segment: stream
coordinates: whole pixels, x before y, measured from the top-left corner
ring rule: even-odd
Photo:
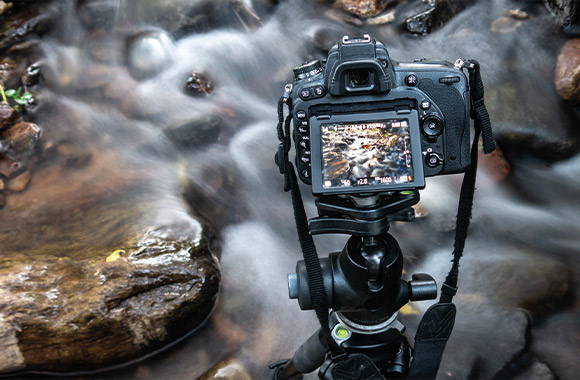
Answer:
[[[66,134],[90,147],[93,155],[114,155],[110,162],[112,184],[102,175],[98,187],[106,194],[108,186],[117,192],[119,178],[139,176],[148,184],[142,210],[128,210],[126,224],[133,218],[162,220],[182,217],[184,200],[195,217],[211,225],[218,235],[215,252],[221,264],[221,289],[216,306],[205,324],[185,339],[138,362],[99,373],[74,376],[93,379],[196,379],[223,359],[234,359],[255,379],[267,379],[269,364],[288,357],[318,328],[313,311],[301,311],[296,300],[289,300],[286,277],[301,259],[290,195],[283,191],[283,179],[272,159],[278,146],[276,104],[295,67],[304,61],[325,58],[326,51],[342,36],[367,33],[385,44],[392,60],[406,61],[426,57],[454,61],[458,58],[476,58],[481,64],[487,104],[497,140],[510,169],[506,175],[494,159],[481,157],[471,228],[459,281],[457,327],[442,365],[441,378],[487,378],[500,371],[507,378],[523,378],[540,363],[559,379],[573,379],[580,367],[577,359],[580,348],[578,283],[580,271],[580,156],[578,112],[559,98],[553,83],[557,55],[568,38],[560,32],[541,3],[505,0],[477,1],[431,34],[417,37],[400,29],[397,22],[377,25],[354,25],[338,20],[328,1],[244,2],[246,8],[219,17],[209,11],[196,25],[168,30],[155,16],[154,2],[120,0],[110,33],[104,39],[99,29],[87,31],[70,0],[60,5],[60,23],[39,41],[44,81],[37,94],[40,106],[33,114],[35,123],[48,130],[47,137]],[[455,218],[462,175],[427,177],[414,223],[394,222],[389,231],[400,243],[405,259],[405,273],[431,273],[440,285],[450,266]],[[213,82],[210,95],[189,93],[183,86],[191,73],[202,73]],[[342,249],[348,237],[342,235],[315,236],[319,256]],[[431,301],[417,303],[400,317],[412,338],[420,315]],[[308,216],[317,215],[309,187],[300,185]],[[506,17],[506,9],[524,8],[530,17],[523,20]],[[99,230],[92,230],[85,245],[100,244]],[[523,308],[531,318],[525,322],[510,319]],[[10,208],[5,208],[2,218],[10,218]],[[509,373],[505,368],[509,362],[515,363]],[[528,378],[541,378],[537,371]],[[14,242],[26,236],[13,236]]]

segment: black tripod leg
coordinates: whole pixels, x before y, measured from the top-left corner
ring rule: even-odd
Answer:
[[[320,336],[320,330],[318,330],[304,343],[298,348],[293,357],[276,371],[274,379],[277,380],[294,380],[301,379],[303,374],[312,372],[319,368],[324,363],[328,349],[322,344]]]

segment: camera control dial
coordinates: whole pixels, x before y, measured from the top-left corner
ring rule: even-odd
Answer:
[[[321,61],[315,60],[306,63],[302,65],[298,66],[293,69],[294,77],[295,80],[299,80],[305,78],[313,76],[321,72],[323,68]]]

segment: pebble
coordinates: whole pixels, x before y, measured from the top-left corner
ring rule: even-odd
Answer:
[[[30,150],[36,146],[37,142],[40,138],[41,130],[36,124],[28,122],[19,122],[9,129],[9,134],[12,148],[17,152],[22,152]]]
[[[0,157],[0,174],[4,175],[5,177],[10,178],[10,177],[21,169],[22,165],[19,161],[14,160],[6,156],[2,157]]]
[[[386,8],[387,4],[387,0],[340,0],[339,2],[341,7],[347,12],[354,15],[365,17],[369,17],[376,16]]]
[[[214,89],[213,82],[206,74],[193,72],[187,78],[185,87],[188,93],[195,95],[208,95],[212,93]]]
[[[20,117],[17,111],[6,102],[0,102],[0,131],[1,131],[17,122]]]
[[[580,101],[580,39],[572,39],[565,44],[561,50],[556,64],[555,77],[555,83],[558,94],[565,100],[576,102]]]
[[[509,16],[516,19],[521,20],[529,19],[529,14],[526,12],[520,9],[511,9],[507,12]]]
[[[9,181],[6,186],[6,189],[13,192],[21,192],[25,190],[29,184],[31,179],[31,175],[30,171],[26,171],[14,178]]]

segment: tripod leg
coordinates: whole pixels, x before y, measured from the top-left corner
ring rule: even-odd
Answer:
[[[284,365],[277,370],[275,374],[275,380],[294,380],[301,379],[303,374],[312,372],[319,368],[324,363],[328,349],[322,344],[320,337],[320,330],[318,330],[305,342],[298,348],[293,357]]]

